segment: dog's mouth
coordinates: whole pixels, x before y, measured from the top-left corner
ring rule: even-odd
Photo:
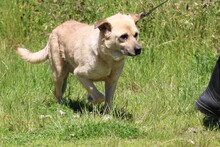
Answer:
[[[123,55],[133,56],[137,56],[135,55],[137,54],[129,52],[127,49],[123,48],[122,47],[121,52]]]
[[[128,52],[125,48],[121,48],[121,52],[123,55],[127,55],[128,53]]]

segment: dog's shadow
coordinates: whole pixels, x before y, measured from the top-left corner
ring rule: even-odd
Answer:
[[[212,116],[205,116],[203,119],[203,124],[207,129],[214,130],[220,130],[220,119]]]
[[[90,112],[88,113],[99,114],[104,114],[102,115],[106,114],[104,112],[104,106],[102,105],[97,105],[97,106],[85,101],[79,100],[74,100],[67,98],[64,104],[64,105],[68,107],[73,110],[73,112],[82,114],[86,113]],[[125,108],[114,108],[111,113],[112,115],[113,113],[113,117],[114,117],[127,120],[133,120],[133,115],[125,110],[123,109]]]

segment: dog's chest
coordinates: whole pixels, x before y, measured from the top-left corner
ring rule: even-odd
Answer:
[[[82,64],[78,64],[78,66],[76,66],[74,70],[74,74],[76,74],[80,76],[84,76],[82,77],[95,81],[102,81],[106,79],[110,74],[111,76],[112,69],[112,65],[108,63],[102,61],[96,60],[92,60],[90,57],[90,60],[85,60],[87,61],[83,60],[85,61],[80,63]]]

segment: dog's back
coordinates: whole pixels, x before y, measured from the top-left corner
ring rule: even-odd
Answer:
[[[59,45],[58,52],[60,52],[63,59],[73,66],[76,67],[79,63],[80,62],[85,62],[85,60],[89,60],[90,63],[92,59],[91,58],[93,54],[98,54],[97,51],[99,39],[99,31],[98,29],[94,29],[94,27],[95,26],[82,23],[72,20],[73,21],[68,21],[55,28],[51,34],[49,39],[50,45],[51,47],[54,44],[58,43]],[[56,48],[52,48],[55,49],[57,49]]]

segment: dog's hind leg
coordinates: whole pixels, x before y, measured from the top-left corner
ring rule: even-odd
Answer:
[[[51,68],[53,72],[53,76],[54,84],[55,87],[54,94],[57,100],[57,102],[62,104],[63,102],[62,96],[65,91],[66,87],[66,83],[69,71],[69,66],[67,62],[65,62],[64,58],[63,58],[60,44],[58,42],[56,35],[51,35],[50,38],[50,46],[49,55]]]
[[[63,102],[62,95],[63,95],[62,91],[63,79],[55,77],[54,78],[54,85],[55,87],[54,94],[56,98],[58,103],[62,104]]]
[[[63,95],[65,91],[67,86],[67,79],[69,74],[67,73],[65,77],[64,77],[62,89],[62,93]]]
[[[63,102],[63,101],[62,97],[66,89],[67,83],[68,73],[69,73],[64,67],[59,69],[57,68],[56,67],[54,71],[53,72],[54,85],[55,87],[54,94],[56,98],[58,103],[62,104]]]
[[[66,89],[67,85],[67,80],[69,72],[65,66],[61,67],[63,68],[56,67],[54,68],[53,75],[55,90],[54,89],[54,94],[56,98],[58,103],[62,104],[63,102],[63,101],[62,97]]]

